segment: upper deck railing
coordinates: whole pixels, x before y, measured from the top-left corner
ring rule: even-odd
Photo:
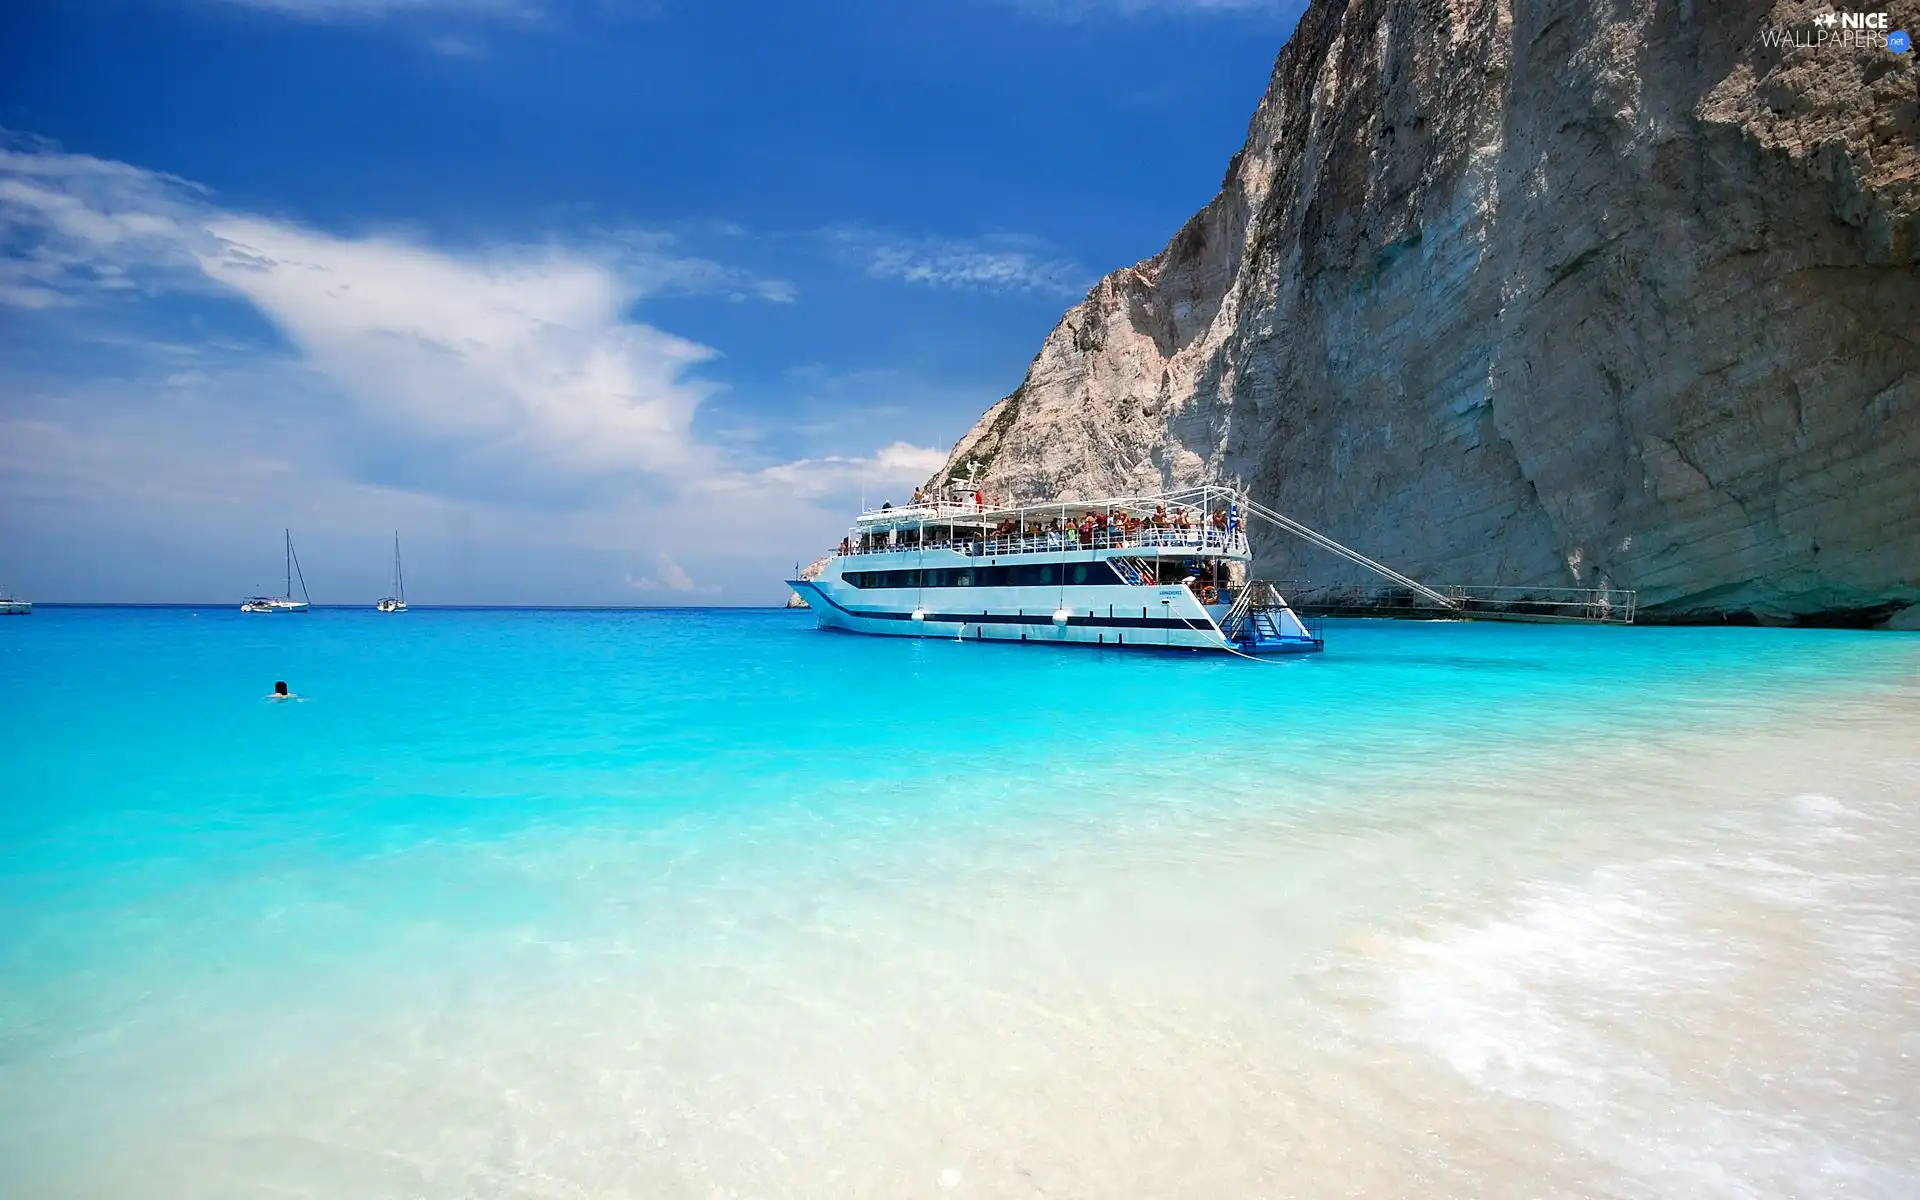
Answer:
[[[977,557],[1101,550],[1143,550],[1240,555],[1250,553],[1244,530],[1227,531],[1212,527],[1177,528],[1145,527],[1125,532],[1113,527],[1083,536],[1079,530],[977,537],[949,537],[946,529],[927,528],[925,541],[874,535],[846,539],[838,553],[848,555],[946,550]]]
[[[1216,512],[1223,514],[1242,497],[1238,492],[1211,486],[1171,492],[1086,499],[1015,499],[968,490],[957,483],[947,496],[917,493],[910,503],[862,510],[857,519],[855,530],[904,528],[952,522],[979,528],[1007,520],[1024,527],[1058,518],[1064,523],[1089,513],[1132,519],[1183,517],[1196,524],[1206,524]]]

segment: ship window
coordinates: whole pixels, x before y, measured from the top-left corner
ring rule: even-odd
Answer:
[[[972,572],[962,570],[953,572],[953,586],[960,587],[967,587],[972,586]]]
[[[1075,565],[1072,570],[1072,583],[1077,584],[1086,584],[1088,571],[1086,565]]]
[[[1056,571],[1054,567],[1050,565],[1044,565],[1039,568],[1039,583],[1044,584],[1053,584],[1056,580]]]

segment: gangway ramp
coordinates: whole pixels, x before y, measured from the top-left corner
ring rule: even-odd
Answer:
[[[1328,597],[1316,598],[1314,592],[1295,592],[1290,599],[1296,611],[1318,615],[1358,615],[1544,622],[1633,623],[1637,608],[1637,593],[1631,590],[1606,588],[1538,587],[1507,585],[1426,585],[1341,543],[1284,514],[1239,492],[1234,499],[1247,514],[1380,577],[1386,585],[1367,588],[1332,588]],[[1197,494],[1218,495],[1214,489],[1190,489]]]

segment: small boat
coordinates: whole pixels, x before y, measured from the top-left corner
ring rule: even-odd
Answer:
[[[242,613],[273,614],[304,613],[310,609],[310,598],[291,541],[290,531],[283,531],[285,544],[286,570],[285,594],[280,597],[257,596],[246,598],[240,606]],[[303,598],[295,601],[291,596],[291,584],[297,576],[301,584]]]
[[[32,609],[32,602],[14,597],[8,589],[0,586],[0,616],[16,615],[18,616],[31,615]]]
[[[865,511],[815,578],[790,580],[788,585],[814,609],[820,627],[868,634],[1226,652],[1244,656],[1313,653],[1324,647],[1318,632],[1299,618],[1273,583],[1245,578],[1252,556],[1244,525],[1245,497],[1225,489],[1204,488],[1142,496],[1008,503],[986,497],[969,484],[949,484],[949,496],[917,494],[912,505]]]
[[[403,613],[409,610],[404,592],[404,584],[398,535],[396,531],[394,541],[394,552],[392,586],[392,594],[379,600],[376,605],[377,612],[385,613]]]

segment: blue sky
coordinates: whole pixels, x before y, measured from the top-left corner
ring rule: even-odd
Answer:
[[[1047,330],[1099,275],[1154,253],[1215,191],[1300,6],[1292,0],[943,0],[772,5],[582,0],[8,0],[0,60],[0,580],[39,600],[227,601],[274,580],[280,527],[293,526],[316,602],[363,603],[381,594],[392,530],[407,539],[410,593],[423,603],[777,603],[786,571],[835,542],[858,500],[907,491],[989,404],[1014,387]]]

